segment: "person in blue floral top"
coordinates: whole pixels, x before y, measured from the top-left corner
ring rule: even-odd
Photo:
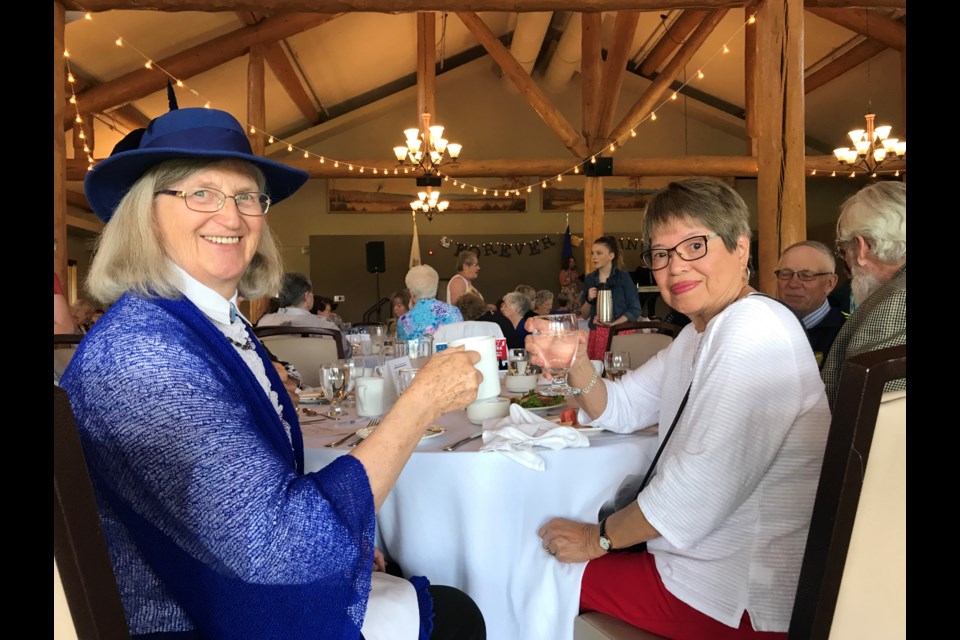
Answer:
[[[417,338],[424,334],[433,334],[440,325],[464,321],[460,310],[456,307],[436,299],[439,280],[439,273],[428,265],[418,265],[410,269],[406,275],[405,282],[414,304],[409,311],[401,316],[397,324],[397,338],[401,340]]]

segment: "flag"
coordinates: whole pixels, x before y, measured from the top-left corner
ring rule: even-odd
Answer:
[[[573,256],[573,251],[570,228],[568,224],[564,234],[562,250],[562,257],[564,261],[568,258]]]
[[[418,234],[415,213],[413,219],[413,233],[412,240],[409,263],[409,268],[420,265],[421,263],[421,258]]]

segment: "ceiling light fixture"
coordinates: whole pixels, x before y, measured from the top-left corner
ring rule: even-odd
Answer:
[[[409,128],[404,131],[406,139],[406,146],[395,146],[393,150],[399,165],[420,168],[425,176],[435,176],[439,174],[439,168],[448,158],[451,163],[456,163],[461,152],[462,145],[450,142],[443,138],[444,127],[440,125],[431,125],[431,114],[424,112],[421,116],[421,129]]]
[[[426,191],[422,191],[418,192],[418,199],[410,203],[411,208],[414,213],[423,213],[431,223],[435,214],[442,213],[449,207],[449,201],[439,201],[440,193],[428,187]]]
[[[847,134],[854,145],[853,148],[843,147],[834,149],[833,153],[842,166],[855,170],[860,169],[866,172],[874,174],[887,164],[895,160],[905,160],[906,142],[889,136],[893,127],[886,125],[875,127],[875,114],[865,114],[866,129],[858,129],[852,130]]]

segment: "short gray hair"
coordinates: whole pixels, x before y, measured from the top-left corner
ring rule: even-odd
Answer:
[[[159,163],[146,172],[121,199],[112,218],[105,226],[99,240],[86,282],[86,289],[101,302],[111,304],[129,291],[148,297],[179,299],[178,279],[169,268],[168,258],[155,216],[153,204],[157,190],[166,189],[203,170],[225,167],[244,172],[257,182],[259,191],[265,190],[265,178],[257,167],[245,161],[179,158]],[[266,222],[262,227],[258,247],[238,286],[238,293],[248,299],[256,299],[273,293],[279,287],[282,270],[281,255]]]
[[[529,285],[522,284],[515,287],[515,292],[519,292],[527,298],[530,308],[535,304],[537,293],[533,287]]]
[[[809,247],[823,254],[827,259],[830,266],[831,273],[836,273],[836,258],[833,252],[828,246],[821,242],[812,240],[805,240],[793,244],[782,251],[781,258],[793,249],[801,247]]]
[[[530,300],[523,294],[517,291],[513,291],[506,294],[503,298],[503,304],[509,304],[513,307],[522,315],[524,315],[531,310]]]
[[[478,254],[471,250],[462,250],[457,256],[456,270],[459,272],[463,270],[464,266],[466,266],[468,262],[472,264],[478,263]]]
[[[857,235],[864,236],[876,257],[882,262],[895,265],[906,259],[906,186],[903,182],[883,181],[865,187],[845,200],[841,206],[841,212],[837,224],[837,243],[847,242]]]
[[[725,182],[711,178],[692,178],[671,182],[653,195],[647,206],[644,217],[644,242],[647,248],[651,248],[652,238],[655,232],[676,221],[687,219],[698,222],[719,235],[729,252],[734,250],[740,237],[745,236],[749,239],[752,235],[749,224],[749,211],[741,196]]]
[[[439,282],[439,274],[434,268],[428,265],[420,265],[410,268],[405,277],[405,283],[412,296],[418,300],[435,298]]]
[[[283,275],[281,283],[280,292],[278,296],[280,307],[286,307],[297,306],[303,303],[305,294],[313,290],[310,280],[304,274],[297,272],[288,272]]]
[[[538,307],[547,302],[552,302],[554,298],[553,292],[546,290],[540,290],[536,292],[534,307]]]

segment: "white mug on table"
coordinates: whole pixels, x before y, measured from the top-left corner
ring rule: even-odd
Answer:
[[[383,378],[375,377],[361,377],[356,380],[356,393],[357,415],[366,417],[383,415],[385,411],[384,401],[385,381]]]

